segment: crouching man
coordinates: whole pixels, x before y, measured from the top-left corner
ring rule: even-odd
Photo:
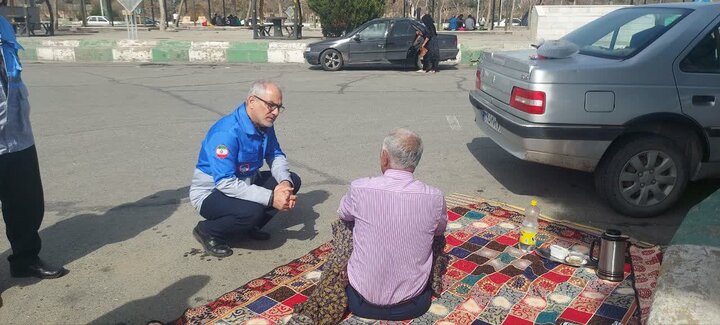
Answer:
[[[246,237],[257,240],[267,240],[271,235],[260,230],[278,211],[286,211],[294,208],[296,203],[296,194],[300,187],[300,178],[289,170],[287,159],[280,147],[273,125],[276,120],[284,109],[282,93],[277,85],[269,81],[258,81],[252,85],[246,101],[233,112],[217,121],[209,130],[202,144],[190,188],[190,199],[192,204],[206,220],[200,221],[193,231],[193,235],[201,243],[208,254],[219,257],[229,256],[233,253],[228,244],[229,240]],[[270,171],[258,171],[263,165],[263,159],[270,167]]]

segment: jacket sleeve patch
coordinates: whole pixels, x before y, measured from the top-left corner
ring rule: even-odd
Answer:
[[[229,151],[227,147],[226,146],[221,144],[216,147],[215,152],[216,156],[220,159],[224,159],[229,155]]]

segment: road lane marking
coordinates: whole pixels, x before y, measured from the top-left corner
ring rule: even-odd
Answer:
[[[446,119],[449,125],[452,130],[460,130],[461,128],[459,121],[456,116],[452,115],[448,115],[447,114]]]

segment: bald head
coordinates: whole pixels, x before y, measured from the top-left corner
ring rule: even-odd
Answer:
[[[414,170],[419,163],[423,152],[423,146],[422,141],[417,134],[407,129],[399,128],[390,132],[385,138],[383,142],[383,150],[388,152],[390,163],[389,168],[407,170]]]

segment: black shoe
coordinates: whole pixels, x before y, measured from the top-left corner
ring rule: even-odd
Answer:
[[[18,267],[11,265],[10,271],[12,277],[20,278],[25,277],[34,277],[42,279],[52,279],[62,277],[68,273],[68,271],[62,267],[57,268],[47,265],[41,260],[38,258],[35,262],[23,267]]]
[[[252,239],[260,241],[264,241],[269,240],[271,236],[269,233],[261,231],[261,230],[257,228],[253,228],[253,229],[249,231],[248,236]]]
[[[202,244],[206,252],[211,255],[218,257],[227,257],[232,255],[233,253],[232,249],[223,241],[202,232],[197,225],[193,230],[193,234],[196,240]]]

